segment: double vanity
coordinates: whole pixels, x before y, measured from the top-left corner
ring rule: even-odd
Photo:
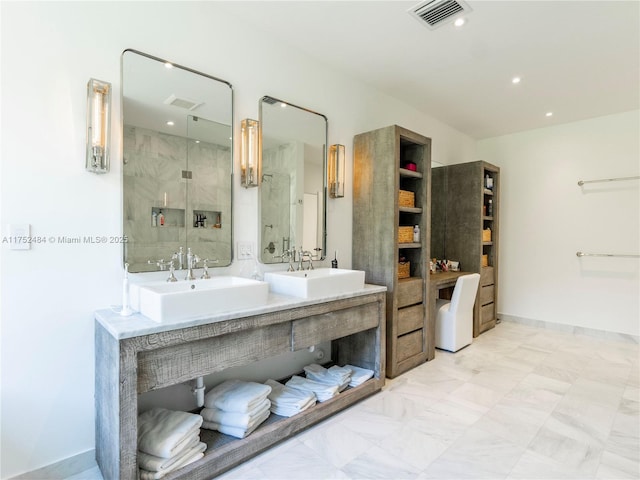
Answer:
[[[385,376],[385,287],[364,284],[364,271],[319,268],[312,270],[312,263],[327,258],[326,246],[328,117],[267,95],[259,101],[259,122],[249,120],[242,122],[244,153],[260,148],[261,168],[253,164],[251,155],[240,155],[240,171],[234,174],[233,127],[233,90],[229,82],[130,48],[122,54],[123,233],[127,238],[122,255],[131,273],[166,271],[169,280],[130,286],[131,306],[137,313],[126,317],[110,309],[96,312],[96,458],[105,479],[137,479],[137,426],[139,394],[197,380],[199,386],[204,376],[330,342],[332,362],[338,365],[350,364],[374,371],[373,378],[290,418],[273,415],[248,437],[239,440],[214,431],[202,430],[200,439],[208,444],[204,458],[171,473],[164,478],[209,479],[255,455],[255,454],[381,389]],[[259,187],[258,242],[255,251],[238,241],[238,253],[234,255],[232,190],[234,175],[238,175],[242,187]],[[211,273],[210,278],[193,279],[192,268],[228,266],[235,260],[255,259],[265,264],[298,265],[298,271],[265,273],[265,282]],[[187,280],[176,280],[175,273],[188,269]],[[259,125],[257,145],[255,132],[250,126]]]
[[[97,461],[105,479],[136,479],[138,475],[136,456],[137,442],[138,395],[185,382],[233,367],[251,364],[278,355],[312,347],[323,342],[331,342],[331,360],[338,365],[351,364],[375,371],[372,379],[290,418],[273,415],[252,434],[243,439],[236,439],[214,431],[202,430],[201,439],[208,444],[204,458],[170,474],[164,478],[209,479],[245,461],[272,445],[287,438],[381,389],[384,383],[385,369],[385,287],[365,285],[363,272],[337,269],[319,269],[305,271],[272,273],[265,277],[270,283],[235,277],[213,277],[209,280],[181,281],[172,284],[155,282],[138,287],[132,298],[135,306],[155,317],[140,314],[124,317],[111,310],[96,311],[95,343],[96,359],[96,442]]]

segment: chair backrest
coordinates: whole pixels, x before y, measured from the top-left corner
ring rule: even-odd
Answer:
[[[457,279],[452,296],[449,311],[456,315],[460,312],[472,312],[473,307],[475,300],[480,278],[478,273],[469,274],[461,276]]]

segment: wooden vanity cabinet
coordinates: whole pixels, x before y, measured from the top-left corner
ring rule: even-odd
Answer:
[[[354,269],[365,270],[366,282],[387,286],[387,343],[386,376],[392,378],[434,357],[435,353],[434,339],[429,333],[427,300],[429,269],[431,139],[395,125],[354,136],[354,172],[352,261]],[[416,225],[420,227],[420,238],[416,241],[404,235]],[[400,196],[414,198],[410,204],[400,200]],[[408,261],[399,266],[401,257]]]
[[[97,312],[95,325],[96,361],[96,459],[105,480],[134,480],[138,478],[137,455],[138,394],[185,382],[231,367],[249,364],[273,356],[330,341],[333,361],[338,365],[351,364],[374,370],[374,377],[357,387],[347,389],[335,397],[290,418],[273,415],[255,431],[244,439],[237,439],[209,430],[201,429],[201,441],[208,443],[204,458],[166,475],[167,480],[179,479],[200,480],[210,479],[256,455],[271,446],[380,390],[384,384],[384,335],[385,295],[383,289],[376,287],[367,293],[300,306],[282,307],[274,311],[189,327],[119,338],[107,327],[123,320],[110,310]]]

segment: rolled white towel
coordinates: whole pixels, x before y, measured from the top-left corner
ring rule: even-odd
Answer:
[[[317,398],[319,402],[323,402],[332,398],[338,394],[339,392],[338,386],[319,382],[311,379],[293,375],[285,385],[289,387],[308,392],[313,392]]]
[[[220,431],[218,432],[238,438],[244,438],[254,431],[257,428],[265,421],[267,420],[270,415],[270,411],[267,411],[257,417],[253,423],[247,428],[230,427],[230,426],[223,425],[213,422],[204,421],[202,427],[206,429]]]
[[[358,386],[373,377],[374,371],[367,369],[351,365],[346,365],[343,367],[352,370],[353,374],[350,381],[349,385],[352,387]]]
[[[289,417],[301,412],[316,404],[316,397],[313,392],[300,390],[288,387],[274,380],[270,379],[264,383],[271,386],[272,390],[268,397],[271,402],[271,412],[281,416]]]
[[[235,380],[227,380],[210,390],[205,396],[205,408],[217,408],[229,412],[245,413],[254,409],[265,399],[271,391],[271,387],[260,383]]]
[[[162,458],[171,458],[184,449],[195,437],[199,436],[199,430],[203,420],[200,415],[179,411],[173,411],[162,408],[154,408],[138,416],[138,450]]]
[[[246,428],[254,422],[256,418],[262,415],[265,411],[269,411],[271,404],[270,399],[266,398],[256,408],[246,413],[228,412],[215,408],[203,408],[200,413],[205,421],[221,424],[231,427]]]
[[[140,480],[156,480],[162,478],[166,475],[176,470],[192,463],[202,458],[207,447],[205,443],[200,442],[194,447],[185,453],[180,457],[177,460],[171,467],[161,471],[150,471],[140,468]]]
[[[152,472],[157,472],[166,470],[173,466],[173,464],[182,459],[185,454],[200,444],[200,436],[195,436],[192,440],[185,448],[175,454],[175,456],[170,458],[164,458],[151,455],[141,451],[137,451],[137,459],[138,465],[141,469]]]

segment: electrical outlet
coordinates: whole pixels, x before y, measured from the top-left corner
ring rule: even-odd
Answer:
[[[238,242],[237,247],[237,256],[238,260],[244,260],[253,258],[253,250],[251,242]]]

